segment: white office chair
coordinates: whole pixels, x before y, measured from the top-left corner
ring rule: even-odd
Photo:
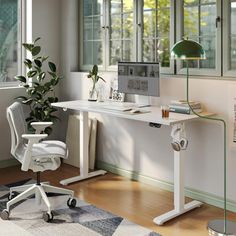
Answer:
[[[11,137],[11,153],[21,164],[21,171],[27,171],[30,169],[37,174],[37,183],[35,184],[19,186],[10,188],[9,200],[6,207],[1,214],[1,218],[5,220],[9,219],[10,210],[10,206],[34,194],[35,195],[36,203],[40,204],[42,198],[48,209],[48,211],[43,214],[43,218],[47,223],[53,219],[53,215],[51,205],[45,192],[70,195],[70,197],[67,202],[67,205],[72,208],[76,206],[76,201],[73,197],[75,193],[73,191],[51,186],[46,183],[40,183],[40,172],[47,170],[55,170],[59,167],[61,162],[60,158],[67,158],[68,152],[66,146],[66,144],[60,141],[39,141],[49,136],[46,134],[40,134],[44,129],[52,124],[52,122],[31,122],[32,126],[36,129],[36,134],[27,134],[27,130],[24,112],[22,105],[17,101],[7,108],[7,119],[10,125]],[[14,197],[14,192],[19,192],[19,195]],[[24,141],[28,140],[28,142]]]

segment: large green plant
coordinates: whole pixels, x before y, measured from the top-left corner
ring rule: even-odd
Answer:
[[[37,41],[41,38],[37,38],[32,44],[24,43],[23,46],[31,55],[31,59],[25,59],[24,63],[27,68],[27,72],[26,76],[19,75],[14,78],[19,81],[20,81],[26,92],[26,96],[21,96],[17,97],[22,103],[30,107],[30,112],[26,120],[28,127],[29,131],[35,131],[30,124],[31,122],[40,121],[50,121],[54,122],[58,120],[58,117],[54,113],[58,110],[50,105],[51,103],[59,101],[54,92],[55,87],[63,77],[58,76],[56,65],[52,62],[48,60],[48,56],[40,56],[41,48],[39,45],[36,45]],[[48,134],[52,132],[52,127],[47,127],[44,132]]]

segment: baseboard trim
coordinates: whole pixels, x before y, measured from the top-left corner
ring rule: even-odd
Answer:
[[[0,169],[3,168],[14,166],[19,165],[19,162],[15,159],[8,159],[6,160],[1,160],[0,163]]]
[[[146,176],[134,171],[126,170],[117,166],[101,161],[97,161],[97,167],[115,174],[123,176],[128,178],[134,180],[154,186],[165,190],[173,192],[174,187],[173,183],[156,179],[152,178],[153,177]],[[221,208],[223,208],[224,207],[224,203],[223,198],[213,194],[191,188],[186,187],[185,190],[185,196],[189,197],[196,200]],[[234,212],[236,212],[236,202],[228,199],[227,202],[227,210]]]

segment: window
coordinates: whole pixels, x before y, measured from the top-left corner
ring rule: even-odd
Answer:
[[[134,7],[134,0],[111,0],[109,4],[109,61],[109,65],[117,65],[118,61],[130,61],[134,60],[133,46],[134,32],[133,21],[134,23],[134,15],[133,11]]]
[[[223,40],[228,43],[223,44],[224,54],[224,72],[223,70],[225,76],[235,76],[236,74],[236,30],[235,26],[236,20],[236,0],[230,0],[225,2],[224,11],[225,19],[224,25]]]
[[[172,10],[174,9],[174,1],[168,0],[144,0],[143,3],[142,24],[141,22],[142,27],[141,46],[138,48],[142,48],[141,52],[141,56],[140,60],[147,62],[153,62],[160,61],[161,65],[161,72],[164,73],[166,72],[173,73],[173,67],[174,63],[170,59],[170,48],[174,42],[174,15]]]
[[[207,60],[193,61],[188,62],[191,69],[191,74],[217,75],[221,75],[220,63],[221,55],[221,49],[220,45],[221,37],[220,12],[217,10],[221,7],[217,4],[217,0],[183,0],[181,5],[180,14],[181,18],[178,25],[177,31],[179,34],[178,39],[184,38],[183,37],[192,39],[198,42],[202,45],[206,52]],[[181,73],[181,69],[185,64],[180,65],[180,61],[178,67],[178,72]]]
[[[170,48],[174,42],[174,0],[120,0],[83,0],[80,6],[82,10],[81,14],[81,29],[82,41],[80,49],[81,55],[81,69],[87,70],[94,64],[99,65],[101,69],[108,70],[116,70],[118,61],[143,61],[148,62],[161,60],[162,72],[174,73],[174,62],[169,60],[170,52]]]
[[[83,33],[83,40],[82,61],[83,65],[94,65],[92,64],[102,65],[103,63],[103,51],[102,38],[101,27],[103,19],[103,1],[101,0],[85,0],[87,1],[83,1],[83,22]]]
[[[159,61],[161,65],[161,73],[174,74],[181,74],[186,73],[184,62],[170,60],[170,50],[174,43],[182,39],[183,37],[192,39],[202,44],[206,52],[207,60],[195,61],[190,61],[190,71],[191,75],[221,76],[236,76],[236,0],[229,0],[225,1],[221,0],[83,0],[82,19],[81,17],[83,41],[81,45],[81,69],[90,69],[92,64],[99,64],[100,68],[106,71],[111,70],[117,70],[117,61],[137,61],[152,62]]]
[[[19,59],[21,56],[19,52],[19,45],[21,41],[19,40],[20,36],[20,29],[19,25],[20,21],[20,17],[19,10],[21,5],[21,1],[17,0],[0,0],[0,84],[12,82],[14,81],[14,76],[19,73],[20,64],[21,64]]]

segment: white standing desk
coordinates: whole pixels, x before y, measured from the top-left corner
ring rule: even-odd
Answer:
[[[189,115],[174,113],[170,113],[170,117],[167,119],[162,119],[161,111],[159,107],[153,107],[141,108],[141,110],[146,110],[151,112],[145,113],[132,114],[129,112],[123,112],[105,109],[103,107],[102,109],[103,103],[92,102],[80,100],[75,101],[69,101],[65,102],[53,103],[52,106],[63,108],[65,110],[69,109],[73,110],[80,111],[80,175],[67,179],[61,181],[60,184],[66,185],[78,181],[86,179],[100,175],[103,175],[107,172],[103,170],[99,170],[91,172],[88,171],[88,112],[98,113],[133,120],[160,125],[165,125],[170,126],[174,129],[176,129],[176,126],[184,126],[184,123],[199,118],[195,115]],[[167,221],[176,217],[184,213],[202,205],[202,203],[195,200],[185,204],[184,187],[184,159],[182,154],[181,156],[181,152],[174,151],[174,209],[162,215],[158,216],[153,220],[156,224],[161,225]],[[208,116],[212,114],[206,113],[202,113],[200,114]],[[180,136],[177,138],[181,138]]]

